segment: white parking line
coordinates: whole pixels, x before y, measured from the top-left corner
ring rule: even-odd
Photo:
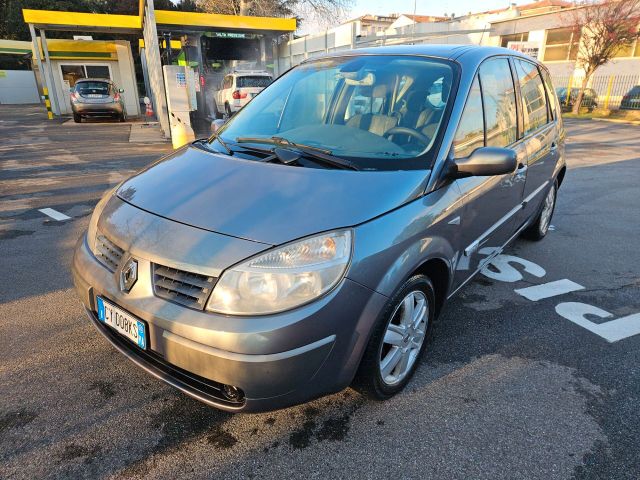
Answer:
[[[62,221],[71,219],[72,218],[62,213],[50,208],[45,208],[43,209],[39,209],[40,212],[58,221]]]
[[[500,254],[489,262],[480,272],[485,276],[498,281],[513,283],[523,279],[523,275],[516,269],[514,265],[520,265],[524,271],[536,277],[540,278],[546,275],[546,271],[538,265],[522,258],[510,255]],[[489,255],[492,253],[493,249],[486,248],[479,251],[479,253]],[[496,271],[489,269],[490,264]]]
[[[613,317],[611,313],[594,306],[578,302],[565,302],[556,306],[556,312],[563,317],[612,343],[628,337],[640,334],[640,313],[630,315],[601,323],[597,323],[587,319],[586,315],[596,316],[602,319]]]
[[[568,279],[563,279],[561,280],[553,281],[547,283],[514,290],[518,294],[530,300],[535,301],[560,295],[561,295],[586,288]]]

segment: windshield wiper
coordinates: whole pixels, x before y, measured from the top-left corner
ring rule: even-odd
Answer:
[[[275,145],[281,148],[285,148],[297,150],[309,157],[323,163],[339,168],[345,169],[360,170],[357,166],[351,162],[339,157],[332,155],[332,151],[308,145],[293,142],[282,137],[274,136],[272,137],[240,137],[236,138],[236,143],[262,143]]]
[[[219,135],[215,134],[213,134],[210,138],[210,140],[217,140],[220,145],[222,146],[229,156],[233,156],[233,152],[222,139]],[[203,142],[209,144],[210,144],[209,140],[208,142]]]

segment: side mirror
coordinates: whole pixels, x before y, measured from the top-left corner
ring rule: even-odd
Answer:
[[[124,93],[124,89],[123,88],[119,88],[121,89],[118,89],[119,94],[120,93]]]
[[[490,176],[507,174],[515,171],[517,164],[517,158],[516,153],[513,149],[494,147],[483,147],[477,149],[468,157],[448,161],[449,175],[455,178],[461,178],[473,176]]]
[[[211,131],[212,133],[216,133],[225,123],[225,120],[221,119],[216,119],[211,122]]]

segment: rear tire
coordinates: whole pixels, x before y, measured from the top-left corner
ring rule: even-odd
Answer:
[[[223,118],[223,115],[219,112],[216,101],[214,99],[213,106],[213,113],[214,119],[219,119]]]
[[[433,335],[435,319],[435,293],[431,280],[423,275],[415,275],[404,283],[388,301],[376,325],[365,351],[353,384],[354,388],[369,397],[375,399],[387,399],[403,390],[415,372],[426,347]]]
[[[75,123],[81,123],[82,118],[81,117],[79,114],[75,114],[74,112],[73,117],[73,119]]]
[[[557,180],[554,179],[552,186],[547,191],[546,195],[543,200],[538,214],[532,224],[523,231],[522,236],[530,240],[538,241],[544,238],[548,232],[551,221],[555,208],[557,196],[558,184]]]
[[[126,118],[124,113],[120,115],[118,120],[122,123],[126,122]]]
[[[230,117],[231,119],[232,113],[229,103],[225,104],[225,112],[228,120]]]

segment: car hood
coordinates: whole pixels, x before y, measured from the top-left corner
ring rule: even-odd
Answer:
[[[359,224],[396,208],[420,195],[424,189],[430,171],[423,170],[401,171],[360,171],[306,168],[247,160],[207,152],[189,145],[154,164],[123,183],[117,193],[121,199],[136,207],[165,218],[210,231],[268,244],[276,245],[315,233]]]

